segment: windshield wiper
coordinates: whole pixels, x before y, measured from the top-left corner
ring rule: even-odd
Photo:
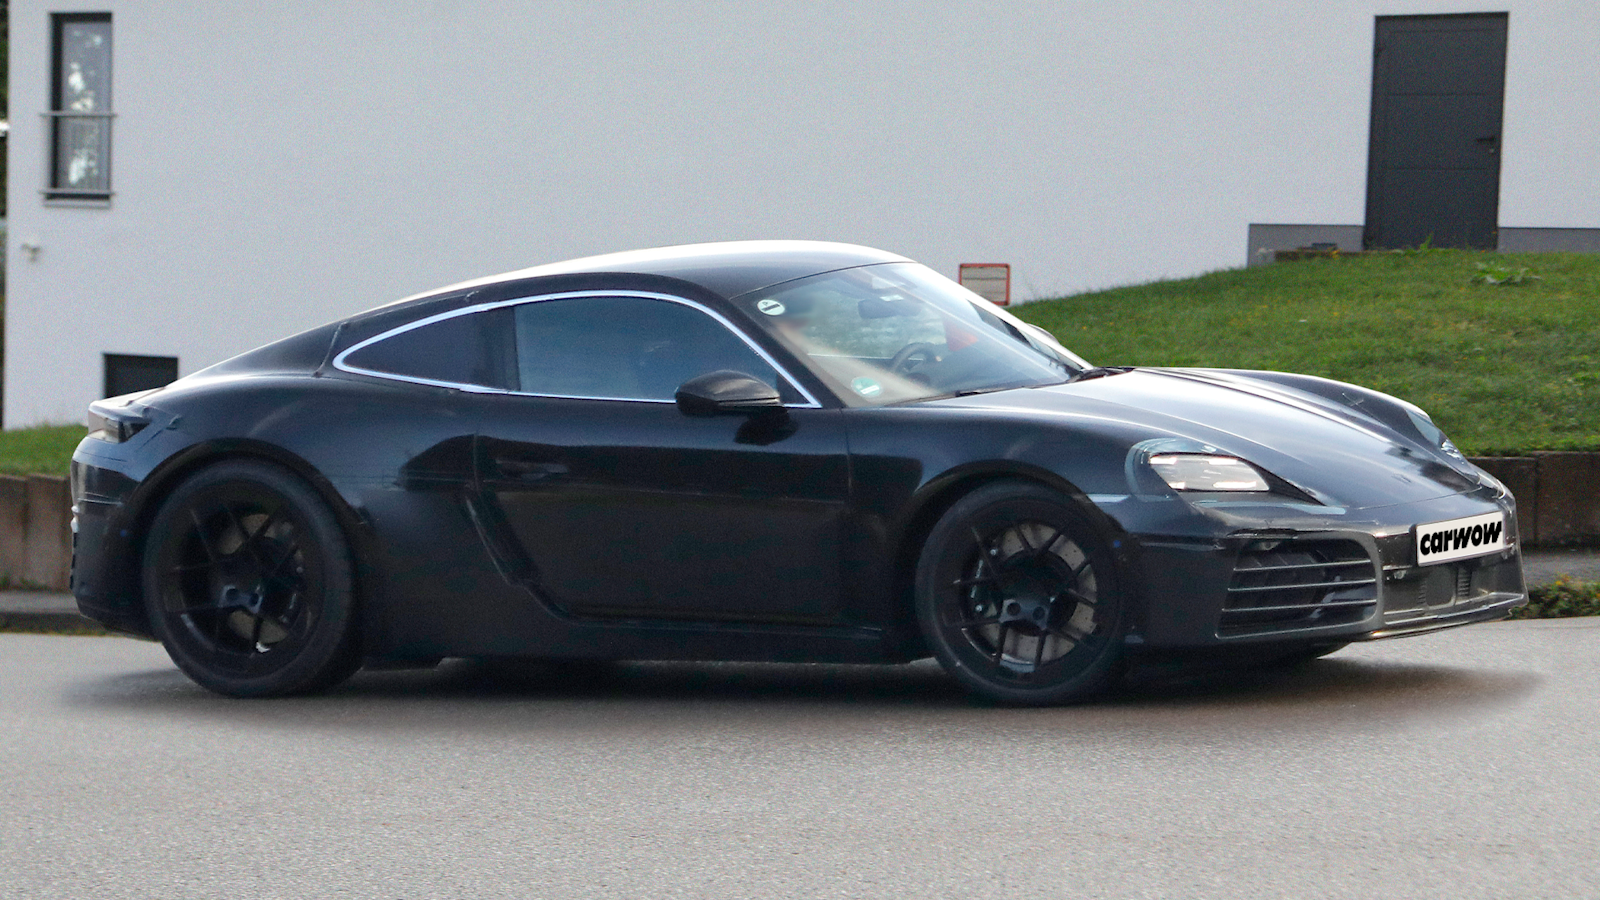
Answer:
[[[1049,384],[1038,385],[1022,382],[954,390],[927,396],[913,398],[897,403],[916,403],[949,399],[997,392],[1014,389],[1050,386]]]
[[[1080,371],[1071,381],[1075,382],[1122,374],[1134,370],[1133,366],[1114,366],[1112,367],[1094,367]]]

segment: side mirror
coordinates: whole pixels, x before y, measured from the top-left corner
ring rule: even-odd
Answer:
[[[751,413],[772,410],[782,410],[783,406],[779,393],[771,386],[745,373],[729,370],[720,370],[693,378],[683,383],[675,392],[675,401],[681,412],[688,416],[707,417],[722,414]]]

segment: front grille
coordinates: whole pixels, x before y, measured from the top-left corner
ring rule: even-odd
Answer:
[[[1234,636],[1299,630],[1360,622],[1372,614],[1377,602],[1376,566],[1362,545],[1353,541],[1334,539],[1254,540],[1245,546],[1236,562],[1219,623],[1218,636]]]
[[[1495,590],[1495,567],[1501,563],[1496,557],[1455,563],[1399,570],[1389,575],[1390,580],[1385,589],[1385,611],[1399,612],[1451,606],[1476,599]]]

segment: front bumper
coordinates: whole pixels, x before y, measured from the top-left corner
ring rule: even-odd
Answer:
[[[143,610],[138,576],[137,553],[127,502],[135,482],[113,469],[97,466],[75,457],[71,465],[73,492],[71,590],[82,614],[113,630],[149,638],[150,626]]]
[[[1263,643],[1346,642],[1401,637],[1502,618],[1527,602],[1513,502],[1509,495],[1488,496],[1479,493],[1390,509],[1364,522],[1338,523],[1353,527],[1316,528],[1306,521],[1280,528],[1276,522],[1235,520],[1221,537],[1145,536],[1139,542],[1138,570],[1143,616],[1129,642],[1162,649]],[[1496,508],[1506,513],[1507,547],[1495,553],[1441,564],[1418,565],[1413,525]]]

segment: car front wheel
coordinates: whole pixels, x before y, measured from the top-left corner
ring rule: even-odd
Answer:
[[[944,669],[975,693],[998,702],[1022,705],[1050,705],[1085,699],[1103,689],[1120,669],[1125,606],[1110,552],[1085,513],[1063,495],[1035,483],[1006,481],[989,484],[958,500],[939,520],[924,543],[916,574],[916,612],[925,639]]]
[[[288,471],[263,461],[241,460],[214,464],[191,475],[164,501],[152,521],[145,546],[143,581],[151,627],[177,665],[196,682],[220,694],[242,697],[269,697],[326,689],[354,672],[360,661],[351,561],[344,535],[329,508],[309,485]]]

